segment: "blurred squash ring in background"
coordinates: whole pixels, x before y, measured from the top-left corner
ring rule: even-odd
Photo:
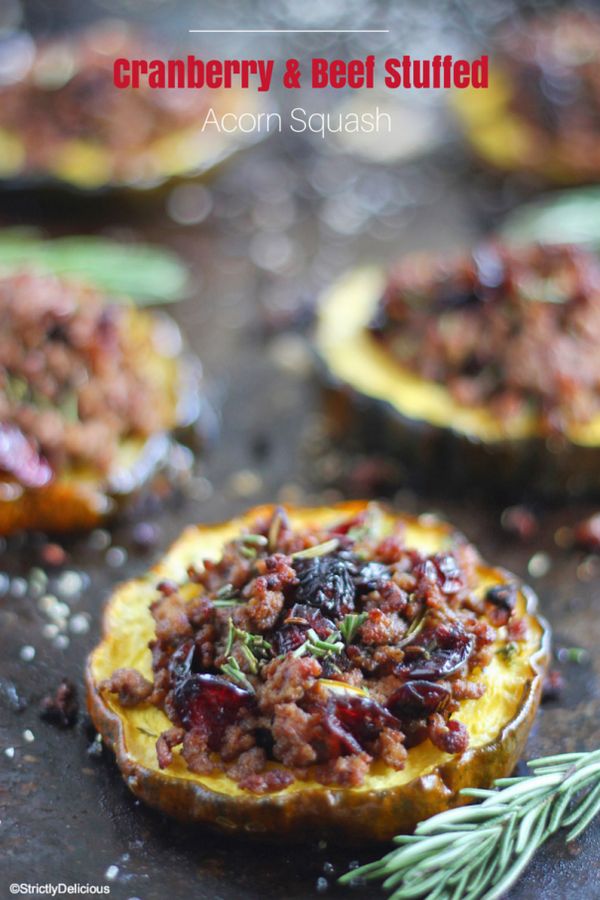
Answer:
[[[523,415],[507,430],[486,406],[467,406],[456,401],[446,385],[430,380],[402,366],[367,330],[386,284],[386,270],[368,266],[343,275],[322,297],[318,307],[315,334],[315,349],[330,427],[337,436],[357,433],[368,450],[387,452],[399,459],[421,487],[430,490],[435,486],[446,492],[467,491],[491,497],[522,496],[523,492],[555,498],[600,493],[600,415],[587,424],[578,424],[553,440],[537,431],[535,419]]]
[[[61,186],[87,191],[127,188],[143,191],[156,188],[169,180],[202,176],[243,147],[263,137],[265,131],[227,133],[211,127],[202,130],[204,116],[212,106],[218,116],[228,113],[258,113],[261,103],[254,91],[232,90],[155,90],[148,87],[120,90],[113,84],[113,60],[119,56],[157,56],[151,42],[138,38],[123,21],[101,21],[75,36],[37,44],[22,34],[14,37],[15,50],[4,49],[5,54],[21,58],[12,75],[0,84],[0,181],[12,189],[36,189]]]
[[[133,427],[128,434],[118,435],[108,468],[104,471],[93,459],[75,458],[65,452],[66,460],[57,466],[48,466],[44,453],[10,413],[10,371],[0,367],[0,383],[8,401],[8,419],[0,424],[0,536],[26,530],[57,532],[80,531],[96,527],[129,505],[151,496],[161,498],[169,495],[191,473],[192,451],[203,439],[203,420],[209,412],[201,388],[201,362],[184,350],[178,325],[167,315],[129,306],[116,306],[118,326],[123,348],[136,381],[148,384],[147,397],[153,397],[158,417],[150,418],[155,426],[145,434]],[[28,399],[14,402],[19,406],[26,402],[29,413],[37,407],[35,389],[20,376],[15,380],[22,383]],[[20,469],[27,476],[42,462],[42,479],[20,477]],[[80,289],[78,283],[59,279],[58,284],[68,289]],[[59,412],[59,405],[47,401],[40,411]],[[80,421],[81,394],[76,393],[75,419]],[[41,279],[38,274],[18,273],[7,278],[29,277],[35,281]],[[97,413],[95,418],[87,416],[84,424],[92,426],[103,418]],[[23,357],[36,355],[38,349],[30,344]],[[104,398],[105,416],[111,416],[112,405]],[[128,383],[116,384],[116,392],[131,389]],[[55,276],[42,274],[41,278],[54,280]],[[82,285],[82,291],[94,290]],[[133,397],[145,397],[138,392]]]
[[[491,42],[489,88],[454,90],[451,102],[471,146],[480,159],[499,171],[528,173],[550,183],[566,185],[599,181],[600,175],[599,131],[597,121],[600,98],[597,87],[600,62],[597,49],[600,41],[600,19],[592,11],[567,8],[524,21],[516,19],[498,31]]]

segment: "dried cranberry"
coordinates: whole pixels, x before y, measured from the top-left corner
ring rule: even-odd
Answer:
[[[475,641],[472,635],[466,633],[460,623],[456,622],[451,624],[443,624],[431,629],[421,632],[414,644],[405,647],[405,658],[402,664],[396,668],[396,674],[416,679],[426,679],[437,680],[448,676],[459,670],[468,660],[473,650]]]
[[[64,677],[55,692],[44,697],[40,704],[40,717],[49,722],[62,728],[72,727],[77,721],[79,710],[79,705],[77,697],[77,690],[74,684]]]
[[[295,650],[305,643],[307,628],[297,624],[283,625],[273,636],[272,642],[276,655],[282,655]]]
[[[197,729],[205,736],[209,749],[218,751],[226,728],[234,722],[242,710],[251,707],[254,703],[253,695],[248,691],[236,686],[219,676],[208,674],[196,674],[187,678],[176,688],[174,696],[174,706],[181,724],[188,730]]]
[[[425,718],[433,713],[444,709],[450,699],[451,693],[448,688],[427,680],[406,681],[388,700],[387,707],[390,712],[399,719],[403,720],[407,719],[411,720]]]
[[[18,427],[8,423],[0,423],[0,470],[12,475],[24,488],[40,488],[52,481],[53,473],[51,467],[47,461]]]
[[[369,562],[361,567],[354,581],[356,588],[359,593],[367,593],[376,590],[382,582],[386,582],[390,580],[390,573],[388,567],[381,563],[375,562]]]
[[[304,625],[308,628],[312,628],[321,639],[325,639],[335,631],[336,627],[333,621],[325,617],[320,610],[313,607],[299,604],[295,604],[290,611],[286,620],[286,624],[292,620],[294,624]]]
[[[298,559],[293,563],[299,582],[296,592],[296,600],[300,603],[318,608],[323,612],[337,616],[354,610],[355,585],[353,581],[354,567],[352,558],[343,556],[327,555],[305,559]]]
[[[294,604],[282,626],[270,639],[274,645],[276,654],[283,654],[295,650],[306,641],[308,629],[313,629],[320,639],[325,639],[337,629],[334,622],[324,616],[319,609],[310,606],[299,604]]]
[[[401,723],[387,710],[375,701],[365,697],[350,695],[346,697],[330,697],[326,713],[326,722],[333,733],[339,740],[341,749],[351,753],[358,753],[369,743],[376,739],[384,727],[399,728]]]
[[[432,558],[440,577],[440,586],[442,591],[446,594],[454,594],[463,588],[464,584],[461,571],[453,555],[448,553],[446,554],[437,554]]]
[[[507,612],[512,612],[515,607],[517,599],[517,587],[513,584],[499,584],[489,588],[485,595],[485,599],[496,607]]]

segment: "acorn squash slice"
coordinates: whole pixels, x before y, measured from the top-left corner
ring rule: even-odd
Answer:
[[[227,523],[189,527],[149,574],[121,585],[110,598],[104,614],[103,637],[89,657],[86,676],[89,711],[95,725],[116,756],[116,760],[130,790],[146,803],[182,820],[206,823],[224,831],[289,839],[304,839],[322,835],[337,840],[386,840],[399,831],[411,830],[420,820],[465,801],[457,793],[463,786],[489,786],[494,778],[510,774],[521,753],[537,709],[549,647],[548,625],[537,614],[537,599],[527,587],[518,587],[516,613],[526,621],[526,637],[505,654],[507,636],[494,644],[490,664],[473,672],[487,689],[478,700],[462,700],[457,714],[470,732],[470,746],[458,756],[440,751],[428,740],[409,749],[404,769],[397,771],[378,760],[374,761],[361,787],[330,787],[309,779],[297,780],[280,791],[259,795],[243,788],[222,771],[212,775],[193,774],[175,749],[172,762],[165,770],[158,767],[155,738],[172,724],[161,709],[145,703],[127,708],[102,684],[117,668],[130,667],[152,679],[151,654],[147,644],[154,637],[154,623],[148,608],[157,597],[156,584],[164,579],[183,581],[188,567],[202,558],[219,559],[224,545],[259,518],[272,515],[276,507],[258,507]],[[451,547],[457,536],[450,526],[430,516],[412,518],[381,508],[383,534],[401,523],[405,526],[406,545],[430,553]],[[292,528],[331,527],[365,511],[367,503],[350,501],[330,508],[286,508]],[[507,573],[479,561],[476,570],[479,592],[492,585],[515,580]],[[328,681],[333,690],[345,690],[344,685]]]
[[[596,12],[567,8],[536,15],[524,22],[515,20],[500,29],[494,39],[493,63],[490,67],[489,86],[484,89],[469,88],[453,91],[451,102],[471,146],[480,159],[497,171],[527,173],[550,183],[565,185],[597,181],[600,170],[600,159],[597,152],[596,110],[598,102],[595,86],[598,64],[596,51],[600,29],[600,22]],[[546,76],[552,70],[554,77],[551,88]],[[564,99],[566,91],[569,97],[568,104]]]
[[[191,87],[186,91],[151,89],[142,81],[139,87],[119,89],[113,83],[113,62],[119,58],[154,61],[163,57],[169,48],[157,46],[151,36],[119,20],[101,20],[67,38],[30,42],[25,51],[19,46],[14,52],[22,57],[23,70],[17,79],[0,87],[0,179],[19,189],[63,187],[84,191],[115,190],[154,190],[170,180],[201,176],[265,134],[260,129],[252,133],[227,133],[220,127],[202,125],[212,106],[218,118],[226,114],[260,113],[261,105],[257,93],[238,89],[212,91]],[[23,43],[23,34],[14,39]]]
[[[386,272],[374,266],[352,271],[337,281],[322,297],[317,312],[315,347],[331,426],[335,435],[358,431],[366,447],[398,456],[422,489],[467,490],[493,497],[522,496],[523,492],[555,498],[600,492],[600,415],[585,424],[573,423],[560,435],[544,435],[535,414],[527,409],[507,420],[499,420],[488,407],[459,404],[444,384],[428,380],[404,367],[367,330],[386,285]]]
[[[200,362],[192,356],[181,352],[181,336],[175,322],[166,315],[128,307],[122,310],[130,353],[138,360],[140,375],[150,380],[164,397],[164,404],[168,410],[163,429],[147,436],[131,436],[121,440],[109,471],[101,473],[90,466],[67,466],[58,470],[48,483],[40,487],[24,486],[8,474],[0,472],[0,536],[31,529],[53,532],[65,532],[91,529],[110,518],[126,505],[158,488],[163,495],[167,486],[174,485],[183,473],[179,440],[194,445],[202,407]],[[166,349],[159,352],[159,343]]]

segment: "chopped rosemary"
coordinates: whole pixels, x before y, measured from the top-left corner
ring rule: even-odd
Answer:
[[[223,655],[229,656],[235,641],[239,641],[242,645],[248,647],[253,654],[266,655],[272,648],[272,644],[261,635],[251,633],[237,627],[230,617],[229,622],[229,628]]]
[[[239,683],[243,687],[250,692],[254,692],[254,688],[241,669],[235,657],[229,657],[228,662],[221,666],[221,670],[223,673]]]
[[[352,643],[358,631],[368,617],[367,611],[359,614],[347,614],[342,621],[339,627],[340,632],[346,644]]]
[[[138,725],[137,730],[141,733],[149,737],[157,739],[159,736],[158,734],[149,730],[142,726]]]
[[[501,647],[496,651],[496,655],[500,656],[505,663],[509,663],[514,657],[517,653],[518,649],[517,645],[513,642],[509,642]]]
[[[267,538],[264,535],[251,533],[243,535],[240,539],[241,544],[246,544],[253,545],[259,547],[266,547],[269,543]]]
[[[396,645],[398,647],[403,647],[409,644],[422,629],[425,623],[426,616],[424,611],[416,617],[410,624],[404,636]]]
[[[356,525],[348,531],[348,537],[357,542],[373,537],[380,530],[383,518],[381,508],[375,504],[370,504],[367,508],[364,520],[360,525]]]
[[[291,559],[305,559],[323,556],[332,552],[338,547],[340,541],[336,538],[332,539],[322,543],[291,554]]]
[[[258,556],[256,547],[244,545],[243,543],[240,547],[240,552],[242,556],[248,559],[254,559]]]
[[[258,674],[259,661],[252,651],[249,646],[245,644],[241,644],[240,650],[246,659],[250,667],[250,671],[254,674]]]
[[[310,628],[307,632],[307,640],[291,654],[296,657],[301,657],[308,654],[319,658],[323,658],[330,655],[336,655],[340,653],[344,650],[344,643],[338,640],[339,635],[334,632],[324,640],[320,639],[314,629]]]
[[[282,508],[277,508],[274,514],[270,525],[268,537],[268,546],[271,553],[276,549],[279,537],[284,521],[285,513]]]
[[[531,775],[496,780],[494,789],[462,789],[461,794],[481,800],[477,804],[450,809],[421,822],[413,835],[401,835],[394,838],[396,848],[379,860],[348,872],[339,879],[342,884],[350,884],[356,879],[382,879],[384,888],[391,891],[391,899],[432,897],[477,900],[499,900],[518,879],[539,847],[560,828],[568,828],[566,842],[574,841],[600,812],[600,750],[590,752],[570,753],[532,760],[529,764]]]
[[[217,592],[216,597],[213,601],[213,605],[217,608],[225,608],[240,605],[243,601],[239,596],[231,583],[227,583],[220,588]]]

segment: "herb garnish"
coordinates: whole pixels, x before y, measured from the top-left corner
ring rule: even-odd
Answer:
[[[241,669],[235,657],[230,656],[227,663],[221,666],[221,671],[226,675],[238,682],[243,687],[254,694],[254,688]]]
[[[505,663],[509,663],[514,657],[518,653],[518,649],[517,645],[513,641],[503,645],[496,651],[496,655],[500,656]]]
[[[224,608],[236,606],[241,604],[242,600],[237,593],[234,587],[231,583],[227,583],[218,590],[215,598],[212,602],[216,608]]]
[[[299,657],[309,654],[318,658],[323,658],[330,655],[337,655],[344,650],[344,646],[343,642],[339,640],[339,634],[334,632],[324,640],[320,639],[314,629],[310,628],[307,632],[307,640],[292,652],[292,656]]]
[[[224,655],[229,656],[235,641],[239,641],[242,645],[250,649],[253,654],[266,655],[272,648],[272,644],[261,635],[251,633],[237,627],[231,618],[229,620],[229,628],[224,651]]]
[[[393,842],[399,846],[380,860],[346,873],[339,880],[346,885],[357,879],[383,879],[383,887],[392,891],[391,899],[428,897],[479,900],[497,900],[516,882],[536,851],[550,836],[561,828],[569,828],[566,838],[567,843],[575,840],[600,812],[600,749],[592,752],[572,753],[536,759],[530,762],[531,775],[496,780],[494,789],[463,788],[461,794],[481,800],[478,804],[448,810],[420,823],[413,834],[397,836]]]
[[[359,614],[346,614],[339,626],[340,632],[346,644],[351,644],[360,628],[368,618],[368,612],[364,612]]]
[[[334,551],[339,546],[339,539],[334,538],[322,543],[291,554],[291,559],[308,559],[326,555]]]

